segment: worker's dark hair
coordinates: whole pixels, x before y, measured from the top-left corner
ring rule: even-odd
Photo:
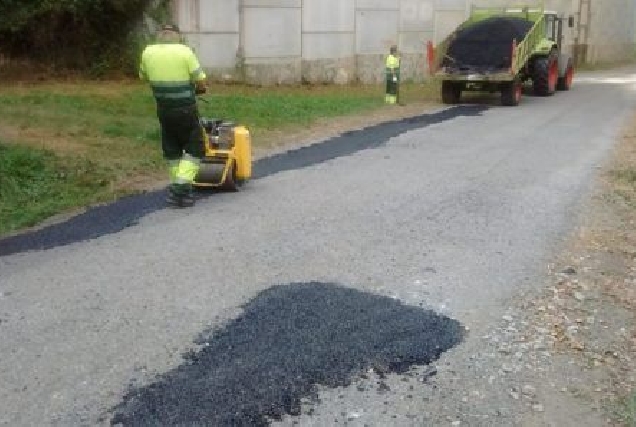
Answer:
[[[392,45],[390,48],[390,53],[393,54],[397,53],[397,47],[396,45]]]
[[[179,33],[180,32],[179,27],[175,24],[164,24],[161,26],[161,30],[164,31],[171,31]]]
[[[160,43],[180,43],[182,40],[180,31],[177,25],[173,24],[164,24],[160,26],[160,27],[157,33],[157,41]]]

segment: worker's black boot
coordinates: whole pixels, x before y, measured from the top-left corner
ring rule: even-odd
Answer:
[[[167,190],[166,202],[168,206],[180,208],[189,207],[193,206],[195,203],[195,197],[192,185],[186,184],[170,184]]]
[[[184,193],[181,197],[180,203],[180,207],[190,207],[194,206],[195,202],[195,198],[193,190],[190,188],[189,190]]]
[[[193,206],[195,203],[195,199],[192,187],[191,185],[183,184],[171,184],[168,188],[168,194],[166,200],[167,204],[172,207],[176,207],[180,208],[189,207]]]
[[[167,191],[166,202],[168,206],[175,207],[179,207],[179,206],[181,202],[181,198],[175,186],[175,184],[172,184],[168,186]]]

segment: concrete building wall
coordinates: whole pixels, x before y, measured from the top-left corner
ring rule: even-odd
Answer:
[[[334,82],[347,83],[355,77],[356,27],[355,0],[304,0],[302,12],[302,58],[301,79],[310,82]]]
[[[591,3],[590,40],[587,57],[588,62],[611,61],[621,60],[632,55],[634,48],[634,28],[636,24],[634,18],[636,0],[603,0]]]
[[[241,80],[258,84],[283,84],[303,82],[322,82],[343,84],[355,81],[382,82],[384,59],[391,44],[397,44],[402,55],[402,74],[405,79],[420,81],[427,78],[426,45],[428,41],[438,44],[468,16],[471,6],[501,7],[518,3],[541,4],[536,0],[520,1],[502,0],[173,0],[176,20],[212,78],[224,80]],[[591,61],[619,60],[627,52],[632,52],[636,38],[636,0],[545,0],[545,7],[575,17],[577,28],[564,28],[564,46]],[[588,1],[590,5],[591,14],[580,4]]]
[[[189,44],[194,48],[202,64],[210,69],[215,69],[218,73],[222,70],[233,71],[236,65],[236,58],[240,43],[240,26],[238,10],[239,0],[218,0],[210,1],[185,0],[175,2],[175,13],[178,18],[178,23],[183,29],[187,36]]]

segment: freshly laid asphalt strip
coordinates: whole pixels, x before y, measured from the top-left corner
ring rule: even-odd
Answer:
[[[411,366],[428,364],[462,341],[465,330],[457,321],[420,308],[406,305],[394,299],[363,292],[335,284],[313,282],[276,286],[262,292],[246,305],[242,315],[222,328],[203,333],[198,340],[201,350],[187,354],[182,365],[159,377],[156,382],[140,388],[132,388],[114,411],[112,425],[204,425],[227,426],[267,426],[270,420],[301,413],[301,398],[311,398],[316,402],[318,385],[335,388],[350,385],[355,378],[372,368],[381,375],[392,372],[405,373]]]
[[[534,23],[525,19],[513,17],[494,17],[476,23],[458,31],[455,37],[450,43],[442,65],[481,72],[491,70],[509,69],[511,62],[512,45],[513,39],[520,43],[532,27]]]
[[[123,198],[111,204],[94,207],[64,222],[56,224],[31,232],[24,233],[0,240],[0,256],[34,250],[45,250],[118,232],[137,223],[139,219],[146,215],[165,208],[165,191],[161,190]],[[462,116],[473,116],[481,114],[488,107],[464,105],[447,109],[431,114],[426,114],[397,121],[384,123],[345,133],[325,141],[258,160],[253,165],[253,179],[259,179],[279,172],[311,166],[336,158],[353,154],[361,150],[379,147],[386,143],[389,139],[412,130],[425,127]]]

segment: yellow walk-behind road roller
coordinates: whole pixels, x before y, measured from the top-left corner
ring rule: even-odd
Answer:
[[[201,189],[216,189],[224,191],[237,191],[241,185],[250,179],[252,171],[252,154],[250,133],[246,127],[238,125],[232,122],[219,119],[201,118],[200,122],[204,130],[205,154],[199,171],[194,182],[195,187]]]

